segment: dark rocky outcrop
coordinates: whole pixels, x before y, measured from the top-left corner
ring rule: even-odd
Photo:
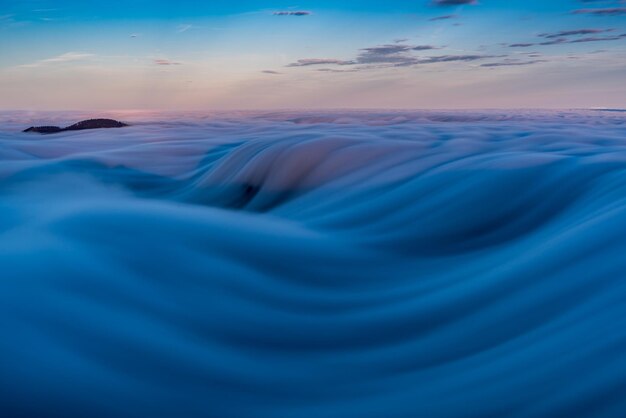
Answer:
[[[85,120],[64,128],[53,126],[47,126],[31,127],[24,130],[23,132],[34,132],[44,134],[49,134],[67,131],[108,128],[118,128],[128,126],[127,124],[111,119],[88,119],[90,120]]]
[[[22,132],[35,132],[45,134],[53,133],[57,133],[63,131],[63,129],[59,127],[55,126],[41,126],[39,127],[31,127],[27,129],[26,129]]]

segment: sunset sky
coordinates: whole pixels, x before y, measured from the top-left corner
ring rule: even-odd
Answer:
[[[527,108],[626,107],[626,0],[390,0],[382,1],[302,0],[297,2],[244,0],[234,1],[96,1],[0,0],[0,109],[154,109],[177,110],[212,109],[339,108]]]

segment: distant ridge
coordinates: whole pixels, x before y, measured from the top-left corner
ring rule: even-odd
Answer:
[[[593,108],[588,110],[592,110],[595,111],[614,112],[626,112],[626,109],[614,108]]]
[[[57,133],[65,131],[70,131],[91,129],[112,128],[119,128],[128,126],[127,124],[111,119],[90,119],[81,121],[65,128],[61,128],[57,126],[48,126],[30,127],[22,131],[25,132],[34,132],[44,134],[48,134]]]

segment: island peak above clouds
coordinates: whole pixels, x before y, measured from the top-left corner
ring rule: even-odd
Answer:
[[[127,124],[111,119],[87,119],[79,122],[65,128],[61,128],[57,126],[39,126],[37,127],[33,126],[26,129],[22,132],[34,132],[44,134],[58,133],[58,132],[79,130],[109,128],[119,128],[128,126]]]

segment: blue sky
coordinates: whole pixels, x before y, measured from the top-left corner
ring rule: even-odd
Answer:
[[[423,108],[556,107],[626,107],[626,2],[622,0],[531,0],[301,1],[297,2],[244,0],[235,2],[166,1],[0,1],[0,107],[41,109],[112,108],[204,109],[209,108],[317,108],[340,107]]]

